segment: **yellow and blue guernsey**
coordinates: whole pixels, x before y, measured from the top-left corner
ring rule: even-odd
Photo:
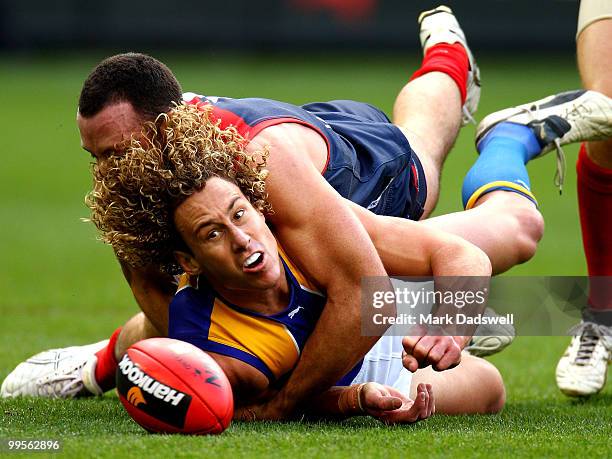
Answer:
[[[312,332],[325,304],[326,299],[289,260],[279,247],[280,257],[284,267],[290,291],[289,305],[283,311],[273,315],[263,315],[226,301],[213,290],[204,279],[196,280],[186,275],[181,276],[178,290],[170,305],[169,312],[169,337],[189,342],[204,350],[232,357],[251,365],[266,375],[272,384],[279,382],[293,370],[307,339]],[[340,385],[349,384],[361,366],[359,365],[337,383]]]

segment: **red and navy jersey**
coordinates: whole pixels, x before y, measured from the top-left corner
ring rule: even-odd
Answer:
[[[248,140],[253,138],[265,128],[282,123],[296,123],[304,125],[318,132],[326,142],[328,157],[323,176],[342,196],[378,214],[402,217],[418,220],[422,213],[426,195],[426,184],[420,163],[402,132],[392,124],[383,112],[368,104],[346,100],[319,102],[298,106],[268,99],[256,98],[235,99],[222,97],[207,97],[188,93],[184,95],[186,103],[211,106],[211,118],[219,120],[221,129],[234,126],[240,134]]]

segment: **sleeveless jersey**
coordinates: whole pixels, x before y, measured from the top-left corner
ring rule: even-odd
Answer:
[[[379,109],[364,103],[345,100],[312,103],[300,106],[267,99],[255,98],[236,99],[221,97],[208,97],[187,93],[183,96],[187,103],[211,107],[211,119],[219,122],[222,129],[233,125],[240,134],[248,140],[254,137],[265,128],[282,123],[297,123],[307,126],[319,133],[326,143],[328,156],[323,176],[340,195],[377,214],[409,218],[417,221],[422,214],[426,195],[425,177],[420,163],[402,132]]]

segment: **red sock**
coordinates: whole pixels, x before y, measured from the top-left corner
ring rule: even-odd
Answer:
[[[120,333],[123,327],[120,327],[114,331],[110,338],[107,346],[96,353],[97,358],[98,358],[95,370],[95,379],[97,383],[104,392],[109,390],[115,387],[115,376],[116,368],[118,363],[115,357],[115,346]]]
[[[603,276],[612,276],[612,169],[606,169],[596,164],[588,157],[584,143],[580,150],[577,166],[577,176],[578,198],[584,248],[590,280],[589,303],[592,310],[612,310],[612,278]]]
[[[465,102],[467,91],[467,82],[469,67],[469,60],[465,48],[459,43],[450,44],[444,43],[440,43],[428,49],[425,55],[420,69],[415,72],[410,79],[411,81],[427,73],[436,71],[444,73],[451,77],[457,85],[461,94],[461,102]]]

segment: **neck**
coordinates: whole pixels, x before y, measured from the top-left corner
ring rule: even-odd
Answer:
[[[218,293],[226,300],[242,308],[250,310],[265,315],[271,315],[282,311],[287,308],[289,301],[289,285],[286,278],[285,269],[281,262],[281,271],[278,283],[273,287],[266,289],[228,289],[221,286],[213,286]]]

